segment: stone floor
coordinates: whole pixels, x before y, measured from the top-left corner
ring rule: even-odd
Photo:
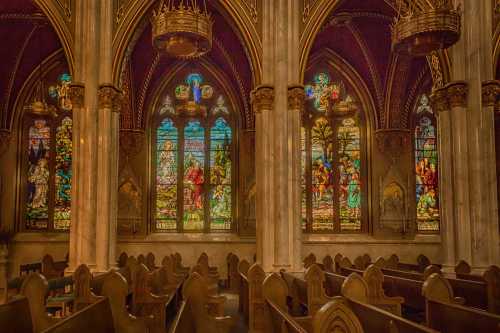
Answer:
[[[242,315],[238,310],[238,302],[239,298],[237,294],[225,292],[220,293],[227,298],[225,305],[225,314],[234,318],[235,318],[235,324],[230,333],[248,333],[248,328]]]

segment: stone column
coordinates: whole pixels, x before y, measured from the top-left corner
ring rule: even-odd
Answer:
[[[255,115],[256,137],[255,167],[256,171],[256,228],[257,260],[262,266],[265,271],[271,271],[273,266],[275,255],[274,246],[275,220],[273,215],[274,207],[274,175],[273,160],[274,136],[272,115],[274,104],[274,88],[271,86],[263,85],[256,88],[251,95],[251,101]]]
[[[7,299],[7,293],[8,271],[8,244],[4,244],[0,243],[0,305],[6,303]],[[11,138],[11,134],[9,130],[5,129],[0,129],[0,161],[3,154],[8,148],[9,143]],[[2,215],[0,210],[0,230],[6,231],[12,227],[8,227],[6,222],[1,220]],[[0,173],[0,202],[2,202],[2,176]]]

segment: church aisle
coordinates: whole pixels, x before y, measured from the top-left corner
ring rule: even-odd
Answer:
[[[227,298],[224,309],[224,313],[229,316],[235,318],[235,324],[232,329],[230,333],[248,333],[248,327],[242,314],[238,310],[238,306],[239,296],[229,291],[224,290],[220,293]]]

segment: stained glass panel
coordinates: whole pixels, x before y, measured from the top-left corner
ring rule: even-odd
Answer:
[[[71,214],[71,185],[72,173],[71,169],[72,157],[72,119],[69,117],[63,117],[61,124],[56,130],[56,134],[55,179],[55,188],[56,194],[54,212],[54,229],[59,230],[67,230],[70,228]]]
[[[210,196],[210,209],[211,229],[224,230],[230,229],[231,213],[231,164],[231,150],[232,130],[224,118],[217,118],[210,132],[210,181],[212,190]]]
[[[306,186],[307,186],[306,181],[306,176],[307,178],[306,171],[306,131],[304,127],[301,127],[301,194],[302,192],[301,201],[301,221],[302,229],[306,230],[307,218],[307,207]]]
[[[419,231],[439,231],[439,208],[437,164],[438,163],[437,150],[437,142],[436,129],[433,122],[432,113],[421,117],[415,127],[415,153],[416,187],[417,213],[417,226]]]
[[[29,129],[28,138],[28,162],[27,185],[26,227],[29,229],[44,229],[48,228],[49,190],[50,171],[49,169],[50,153],[51,137],[49,125],[46,120],[38,119],[34,123]]]
[[[341,126],[338,126],[337,139],[339,158],[339,204],[340,224],[341,230],[359,230],[361,227],[361,186],[360,177],[361,171],[360,148],[360,130],[354,118],[343,119]]]
[[[184,211],[183,222],[184,230],[203,230],[204,226],[204,174],[205,146],[204,129],[199,121],[189,121],[184,130]]]
[[[171,119],[167,118],[160,125],[157,130],[157,157],[156,166],[157,170],[156,179],[156,228],[159,230],[176,230],[177,210],[177,180],[178,158],[178,131]]]
[[[334,176],[333,171],[333,131],[327,120],[323,118],[319,118],[315,122],[311,130],[312,185],[312,217],[313,221],[312,228],[314,231],[323,230],[331,230],[333,227],[334,212],[333,207],[333,180]]]

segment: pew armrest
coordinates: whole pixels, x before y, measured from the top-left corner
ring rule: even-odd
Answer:
[[[229,316],[220,316],[214,318],[215,320],[216,325],[217,329],[217,332],[222,333],[226,333],[230,332],[231,329],[235,322],[234,318],[233,318]]]
[[[224,305],[226,301],[226,297],[224,296],[209,296],[207,302],[209,316],[210,315],[214,317],[220,317],[224,315]]]

